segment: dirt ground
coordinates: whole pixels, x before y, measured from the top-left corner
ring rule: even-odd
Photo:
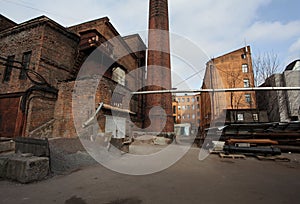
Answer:
[[[198,160],[199,148],[192,148],[181,160],[171,167],[161,172],[145,176],[131,176],[119,174],[111,171],[99,165],[95,165],[87,167],[67,175],[59,175],[38,183],[34,183],[25,185],[7,181],[0,181],[0,204],[46,204],[50,203],[69,204],[135,204],[152,203],[150,204],[171,203],[173,204],[180,203],[184,204],[189,203],[252,203],[270,203],[274,204],[279,203],[295,204],[300,202],[300,154],[291,154],[283,155],[290,158],[291,162],[260,161],[254,158],[238,159],[222,159],[217,155],[211,155],[203,161]]]

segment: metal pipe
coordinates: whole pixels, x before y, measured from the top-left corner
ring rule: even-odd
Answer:
[[[281,155],[281,150],[279,148],[275,147],[237,147],[230,145],[225,145],[223,149],[225,152],[230,153],[245,153],[243,154],[251,153],[255,154],[270,155]]]
[[[296,91],[300,91],[300,87],[254,87],[250,88],[233,88],[215,89],[204,89],[186,90],[166,90],[148,91],[133,92],[130,94],[134,95],[143,94],[157,94],[162,93],[160,94],[167,93],[193,93],[212,92],[235,92],[254,91]]]
[[[98,107],[96,111],[91,117],[92,118],[90,118],[81,126],[84,128],[85,128],[91,124],[91,123],[100,111],[103,106],[103,104],[105,103],[101,102]]]

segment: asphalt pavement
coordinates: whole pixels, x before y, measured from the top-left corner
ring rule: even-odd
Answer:
[[[291,162],[269,161],[262,161],[249,157],[245,159],[223,159],[216,155],[211,155],[203,161],[198,160],[199,148],[192,148],[183,158],[174,165],[167,169],[160,172],[144,176],[133,176],[120,174],[112,171],[100,165],[94,165],[80,169],[67,175],[57,175],[41,182],[29,184],[20,184],[9,181],[0,181],[0,204],[46,204],[50,203],[69,204],[140,204],[149,203],[153,204],[168,203],[176,204],[197,203],[216,203],[229,204],[243,203],[256,204],[260,203],[264,204],[288,203],[286,204],[300,203],[300,155],[296,154],[291,154],[283,155],[291,159]]]

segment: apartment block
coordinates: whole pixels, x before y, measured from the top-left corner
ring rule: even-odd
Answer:
[[[254,77],[252,65],[251,49],[249,45],[221,56],[214,58],[207,62],[205,76],[203,82],[202,89],[209,89],[213,91],[209,92],[206,92],[201,95],[201,100],[202,104],[201,109],[201,127],[205,129],[212,125],[214,126],[226,123],[226,111],[231,109],[233,114],[231,122],[245,122],[245,115],[242,110],[246,111],[251,110],[256,111],[256,94],[252,91],[243,91],[221,92],[214,92],[213,89],[243,88],[247,88],[254,87]],[[257,117],[257,113],[253,111],[253,118],[250,122],[258,122]]]

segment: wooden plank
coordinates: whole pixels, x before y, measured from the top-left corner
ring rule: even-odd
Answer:
[[[230,139],[226,141],[230,144],[239,143],[243,143],[258,144],[264,144],[277,145],[278,143],[279,142],[268,139]]]
[[[237,159],[244,159],[247,157],[245,155],[235,154],[227,154],[221,153],[218,155],[222,158],[226,158]]]
[[[289,162],[290,160],[289,158],[282,156],[268,156],[270,157],[256,155],[256,158],[260,160],[275,161],[280,161]]]

